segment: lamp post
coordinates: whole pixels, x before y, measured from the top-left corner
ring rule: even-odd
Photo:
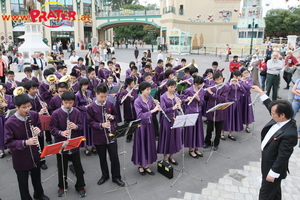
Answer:
[[[145,16],[146,14],[146,5],[147,1],[146,0],[144,1],[145,5]]]
[[[252,33],[251,38],[250,51],[250,55],[252,55],[253,42],[254,32],[254,28],[255,20],[253,17],[252,26]]]

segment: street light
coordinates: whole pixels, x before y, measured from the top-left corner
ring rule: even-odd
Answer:
[[[147,1],[146,0],[144,1],[145,5],[145,16],[146,14],[146,5]]]
[[[254,28],[255,20],[253,17],[252,28],[252,33],[251,38],[250,51],[250,55],[252,55],[253,42],[254,32]]]

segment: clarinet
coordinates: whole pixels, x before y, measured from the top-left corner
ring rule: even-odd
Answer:
[[[162,113],[169,123],[171,123],[171,121],[163,110],[161,108],[160,112]],[[158,104],[155,103],[155,99],[150,95],[150,96],[153,100],[156,105]]]
[[[111,139],[110,136],[110,135],[114,135],[112,133],[111,127],[109,127],[108,130],[109,134],[108,132],[107,134],[105,130],[105,135],[107,142],[107,144],[115,142],[113,141],[108,141]],[[106,107],[106,105],[104,105],[103,108],[103,112],[105,120],[105,122],[110,122],[110,121],[107,116]]]
[[[32,137],[37,137],[38,139],[38,134],[35,135],[34,132],[33,128],[34,130],[34,128],[32,124],[31,118],[29,112],[27,112],[28,121],[31,133],[32,133]],[[37,139],[37,145],[36,146],[38,147],[38,151],[40,155],[42,153],[39,141]]]
[[[73,131],[69,128],[70,118],[70,109],[67,109],[67,126],[66,130],[70,131],[70,134],[69,134],[67,139],[70,140],[71,138],[71,131]],[[72,153],[70,149],[68,153],[70,156]]]

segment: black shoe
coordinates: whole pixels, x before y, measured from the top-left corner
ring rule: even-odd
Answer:
[[[207,124],[208,122],[207,118],[205,121],[204,119],[204,123]]]
[[[109,178],[105,178],[103,177],[96,183],[99,185],[101,185],[106,182]]]
[[[47,170],[48,168],[46,164],[44,163],[42,164],[41,164],[40,168],[44,170]]]
[[[190,153],[194,152],[192,149],[190,152],[189,150],[189,155],[194,158],[197,159],[199,158],[197,154],[194,156]]]
[[[130,143],[131,141],[130,137],[129,139],[128,137],[126,140],[127,143]]]
[[[212,145],[205,143],[204,142],[203,148],[207,148]]]
[[[155,175],[155,174],[152,170],[151,171],[149,167],[145,168],[144,167],[145,172],[149,174],[150,175]],[[149,170],[149,171],[148,172],[148,170]]]
[[[216,147],[213,147],[213,151],[217,151],[218,150],[218,146],[214,146]]]
[[[0,159],[5,157],[5,155],[4,151],[0,153]]]
[[[198,149],[196,149],[195,148],[194,153],[200,157],[203,157],[203,154],[201,152],[200,153]]]
[[[94,155],[97,155],[97,151],[95,147],[93,147],[92,150],[91,150]]]
[[[289,90],[289,87],[285,87],[287,88],[282,88],[285,90]]]
[[[52,144],[52,141],[46,141],[47,144],[50,145]]]
[[[168,158],[170,159],[168,159],[171,164],[172,162],[172,164],[177,166],[178,164],[179,163],[175,161],[173,157],[174,163],[170,157]]]
[[[75,175],[76,175],[75,169],[73,164],[69,165],[69,168],[71,172]]]
[[[122,187],[126,186],[125,185],[125,182],[124,182],[120,179],[115,179],[111,181],[115,183],[119,186]]]
[[[87,156],[91,156],[91,152],[88,150],[84,150],[85,155]]]
[[[64,196],[66,191],[63,190],[65,189],[59,189],[57,193],[58,198],[59,197],[63,197]]]
[[[79,191],[78,190],[79,197],[82,198],[86,196],[86,190],[84,189]]]
[[[145,169],[144,171],[143,167],[138,167],[138,172],[139,170],[140,175],[145,176]],[[140,171],[140,169],[143,169],[143,171]]]
[[[42,195],[42,196],[38,198],[34,197],[35,200],[50,200],[49,197],[45,196],[46,195]]]

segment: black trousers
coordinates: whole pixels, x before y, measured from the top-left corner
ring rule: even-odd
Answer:
[[[5,83],[5,76],[0,76],[0,82]]]
[[[129,124],[130,122],[136,120],[134,119],[126,119],[124,120],[126,124]],[[127,134],[126,139],[130,139],[131,140],[133,136],[133,134],[129,135],[128,136]]]
[[[52,137],[50,131],[51,130],[45,130],[45,135],[47,143],[48,141],[52,141]]]
[[[33,168],[29,170],[15,170],[17,177],[19,188],[20,193],[21,197],[21,200],[32,200],[32,198],[30,194],[28,186],[29,186],[28,183],[29,174],[30,174],[33,187],[34,191],[34,197],[37,198],[41,197],[44,193],[43,188],[41,182],[41,174],[40,167],[38,164],[38,166]]]
[[[283,78],[287,84],[287,86],[285,87],[289,88],[289,85],[291,81],[292,77],[293,74],[291,73],[287,73],[289,72],[284,71],[283,76]]]
[[[97,77],[98,75],[99,66],[95,66],[95,71]]]
[[[63,170],[62,169],[61,153],[56,155],[57,159],[58,175],[58,179],[59,181],[58,186],[60,189],[64,189],[64,185],[63,181],[65,181],[65,185],[66,189],[68,188],[67,177],[68,162],[69,160],[73,163],[76,175],[76,182],[75,187],[76,191],[84,190],[85,184],[83,173],[84,173],[83,170],[80,157],[80,152],[75,152],[77,153],[69,154],[63,154]],[[64,169],[64,178],[63,175],[63,171]]]
[[[220,137],[224,121],[215,122],[211,120],[208,120],[207,125],[206,135],[205,139],[205,143],[207,144],[211,144],[212,132],[213,132],[215,127],[216,130],[216,135],[214,141],[214,146],[218,146],[220,142]]]
[[[111,166],[111,172],[112,178],[113,180],[117,179],[121,179],[120,170],[120,166],[118,154],[118,150],[117,141],[114,142],[109,144],[101,145],[95,145],[95,146],[97,150],[100,161],[100,166],[102,173],[102,178],[109,178],[109,171],[107,161],[107,155],[106,150],[108,150],[109,158],[110,156]]]
[[[44,136],[40,137],[38,137],[39,142],[41,149],[42,152],[44,148]],[[44,164],[46,162],[45,159],[46,158],[40,158],[40,164]]]
[[[263,177],[262,183],[259,194],[259,200],[281,200],[281,180],[283,179],[275,179],[274,183],[266,181],[266,178]]]
[[[152,119],[155,131],[155,136],[158,137],[159,137],[159,126],[157,118],[157,113],[153,113],[152,115]]]

